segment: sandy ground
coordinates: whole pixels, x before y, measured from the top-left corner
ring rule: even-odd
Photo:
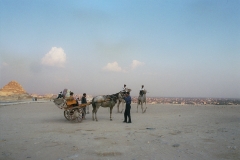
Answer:
[[[236,160],[240,159],[240,106],[198,106],[160,105],[148,105],[146,114],[136,113],[136,104],[132,104],[131,115],[132,113],[132,124],[123,123],[123,114],[117,113],[116,105],[113,109],[113,121],[109,121],[109,110],[105,108],[100,108],[98,112],[98,122],[91,120],[92,114],[87,114],[87,119],[79,123],[68,122],[63,115],[63,110],[59,109],[51,102],[39,103],[22,104],[6,106],[0,106],[0,160],[22,160],[26,159],[41,160],[45,159],[54,160],[68,160],[72,159],[95,160],[121,160],[125,159],[132,160],[224,160],[227,159]]]

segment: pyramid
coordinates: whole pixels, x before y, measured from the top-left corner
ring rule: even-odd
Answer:
[[[0,92],[4,93],[17,94],[26,94],[26,92],[23,88],[19,83],[15,81],[12,81],[10,82],[1,89],[0,88]]]

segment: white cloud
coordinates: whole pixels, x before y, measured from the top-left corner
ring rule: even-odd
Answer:
[[[107,66],[103,67],[103,70],[111,71],[116,72],[125,72],[118,64],[116,61],[112,63],[108,63]]]
[[[103,66],[103,70],[117,72],[127,72],[126,70],[120,67],[116,61],[115,62],[109,63],[104,67]],[[132,70],[138,67],[139,66],[143,65],[146,63],[135,60],[133,60],[131,64],[131,68]]]
[[[62,48],[52,47],[52,49],[42,58],[41,62],[43,65],[52,66],[60,67],[64,67],[64,65],[66,61],[66,54],[65,54],[63,49]]]
[[[136,67],[146,64],[144,62],[136,61],[138,60],[133,60],[131,65],[131,69],[133,69],[138,68]]]
[[[6,62],[2,62],[2,64],[0,64],[0,68],[8,67],[9,66]]]
[[[2,66],[8,66],[8,65],[5,61],[4,63],[3,61]]]

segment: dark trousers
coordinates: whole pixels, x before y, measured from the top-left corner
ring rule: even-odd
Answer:
[[[127,116],[128,118],[128,122],[131,122],[131,117],[130,113],[131,105],[130,104],[126,104],[126,106],[124,114],[124,121],[127,122]]]
[[[82,113],[82,117],[85,118],[86,114],[86,107],[88,106],[84,107],[83,108],[83,112],[85,113]],[[81,104],[86,104],[84,103],[83,103]]]
[[[82,117],[85,118],[86,111],[86,107],[84,107],[83,110],[84,113],[82,113]]]

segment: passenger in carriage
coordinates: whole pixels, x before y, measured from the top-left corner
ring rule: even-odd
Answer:
[[[78,106],[78,101],[74,98],[73,94],[75,93],[71,92],[70,93],[70,97],[66,98],[67,104],[67,106],[74,106],[72,107],[77,106]]]
[[[62,98],[63,98],[62,91],[58,94],[58,95],[57,99]]]

